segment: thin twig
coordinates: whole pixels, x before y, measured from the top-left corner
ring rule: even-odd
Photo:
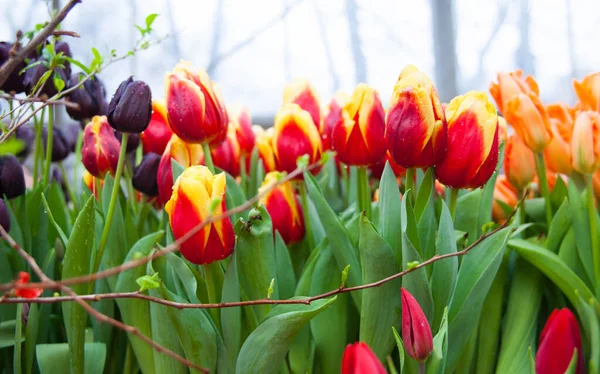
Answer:
[[[62,105],[76,109],[79,109],[79,105],[77,103],[71,102],[67,100],[54,100],[44,97],[27,97],[21,98],[8,94],[4,93],[0,93],[0,99],[13,100],[21,103],[26,102],[37,102],[50,104],[55,105]]]

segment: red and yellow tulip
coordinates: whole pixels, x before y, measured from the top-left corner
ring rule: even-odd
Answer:
[[[600,166],[600,113],[592,111],[583,111],[578,114],[575,120],[571,141],[572,163],[573,168],[580,173],[585,174],[593,174]]]
[[[385,137],[388,149],[396,162],[406,168],[426,168],[436,165],[442,161],[446,153],[447,147],[447,125],[444,112],[436,90],[431,81],[424,73],[419,71],[414,65],[408,65],[401,73],[394,89],[386,117]]]
[[[241,154],[244,156],[249,156],[253,151],[255,144],[255,135],[252,129],[252,120],[248,108],[241,106],[243,107],[232,107],[228,109],[230,123],[229,125],[235,129],[235,134],[240,147]]]
[[[218,146],[214,148],[211,148],[211,155],[215,166],[216,166],[233,176],[236,177],[240,174],[240,157],[241,153],[239,144],[236,135],[236,129],[233,127],[229,127],[226,139]]]
[[[192,166],[187,168],[175,182],[170,200],[165,204],[165,210],[168,215],[175,240],[182,238],[211,215],[219,215],[226,211],[226,178],[224,173],[213,175],[206,166]],[[181,244],[180,251],[187,260],[195,264],[206,264],[226,258],[233,253],[235,242],[235,236],[230,217],[208,224]],[[218,201],[215,211],[210,211],[214,201]]]
[[[483,186],[492,175],[496,167],[498,156],[498,118],[494,107],[484,92],[471,91],[464,95],[456,97],[447,105],[446,116],[448,120],[448,151],[442,163],[436,167],[436,174],[440,182],[452,188],[475,188]]]
[[[337,92],[331,100],[325,109],[325,113],[323,121],[323,125],[320,130],[323,147],[323,150],[329,150],[333,149],[331,136],[333,129],[337,123],[342,121],[342,109],[350,99],[348,95],[343,92]]]
[[[255,135],[255,143],[258,150],[259,156],[262,161],[265,173],[266,172],[276,171],[276,163],[274,151],[273,146],[274,128],[270,128],[266,130],[261,127],[262,126],[254,125],[253,124],[252,129]]]
[[[532,181],[536,174],[535,158],[533,153],[517,135],[511,135],[507,140],[505,148],[504,161],[504,171],[510,183],[518,190],[523,190]]]
[[[120,143],[115,136],[114,130],[109,124],[105,116],[94,116],[91,121],[86,125],[83,136],[82,157],[82,162],[87,170],[94,176],[100,178],[104,178],[107,173],[112,173],[116,172],[120,149]]]
[[[367,166],[381,161],[386,154],[386,146],[384,137],[385,129],[385,113],[378,93],[370,87],[362,83],[357,86],[351,98],[342,109],[342,119],[334,125],[332,133],[332,142],[333,148],[337,153],[337,158],[342,162],[348,165],[359,166]]]
[[[168,142],[173,134],[169,124],[165,104],[163,101],[153,100],[152,105],[152,115],[148,127],[140,135],[144,153],[148,153],[152,152],[161,155],[164,151]]]
[[[320,102],[316,91],[307,79],[297,79],[285,86],[283,96],[283,105],[291,103],[296,104],[309,113],[316,128],[320,130],[321,129],[322,119]]]

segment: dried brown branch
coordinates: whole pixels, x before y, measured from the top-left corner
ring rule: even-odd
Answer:
[[[44,42],[64,19],[76,4],[81,2],[81,0],[70,0],[42,30],[24,47],[18,51],[15,55],[10,57],[8,61],[0,68],[0,86],[2,86],[14,70],[36,47]]]
[[[73,37],[76,38],[80,38],[80,36],[77,32],[64,30],[56,30],[52,32],[52,35],[56,37],[67,36]]]
[[[45,97],[27,97],[21,98],[8,94],[4,93],[0,93],[0,99],[10,100],[15,101],[22,103],[27,102],[36,102],[49,104],[54,105],[63,105],[70,108],[79,109],[79,105],[77,103],[71,102],[67,100],[53,100],[49,98]]]

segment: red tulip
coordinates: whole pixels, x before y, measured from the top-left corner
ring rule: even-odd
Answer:
[[[237,140],[240,146],[240,151],[243,156],[249,156],[253,151],[255,143],[255,135],[252,129],[252,119],[249,110],[245,107],[231,107],[228,111],[230,122],[230,127],[234,127]]]
[[[237,177],[240,173],[240,146],[237,139],[235,128],[229,127],[228,133],[226,139],[218,146],[211,149],[211,155],[213,159],[214,165],[225,171],[234,177]]]
[[[343,120],[342,115],[342,109],[349,100],[348,95],[342,92],[335,93],[335,95],[327,106],[325,115],[323,121],[323,125],[320,130],[323,146],[323,150],[332,150],[332,132],[335,125],[339,122]]]
[[[291,84],[285,85],[283,97],[283,105],[291,103],[296,104],[309,113],[315,126],[319,130],[321,127],[321,112],[319,99],[314,88],[307,79],[296,79]]]
[[[405,348],[409,356],[418,361],[423,361],[427,359],[433,350],[433,340],[430,326],[420,306],[414,297],[405,289],[401,287],[402,307],[402,337]]]
[[[572,312],[566,308],[558,310],[556,308],[549,317],[540,335],[539,347],[536,356],[536,372],[539,374],[563,374],[568,367],[576,348],[578,353],[576,374],[582,374],[585,372],[581,338],[578,324],[576,319]]]
[[[82,151],[82,162],[87,170],[96,177],[103,179],[106,173],[112,173],[116,172],[120,149],[120,143],[114,135],[114,131],[108,122],[106,116],[94,116],[91,121],[86,126],[84,131]]]
[[[43,293],[43,289],[39,288],[15,288],[15,296],[25,298],[37,298]],[[18,278],[15,282],[15,286],[20,286],[29,283],[30,279],[30,275],[28,273],[21,271],[18,276]]]
[[[166,148],[161,158],[158,169],[157,178],[159,197],[159,204],[164,205],[171,197],[172,190],[174,183],[173,179],[171,158],[176,160],[179,164],[186,168],[195,165],[199,165],[203,159],[203,153],[201,144],[190,144],[185,142],[175,135],[173,135]]]
[[[386,370],[367,344],[362,342],[355,342],[357,343],[347,345],[343,355],[341,371],[342,374],[386,374]]]
[[[153,100],[152,107],[153,110],[150,122],[147,128],[140,135],[144,153],[152,152],[161,155],[164,151],[168,142],[173,134],[168,121],[165,104],[161,101]]]

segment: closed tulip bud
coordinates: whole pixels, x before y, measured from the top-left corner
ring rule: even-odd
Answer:
[[[224,173],[213,175],[206,166],[193,166],[186,169],[177,180],[173,188],[172,196],[165,206],[165,210],[169,216],[170,223],[175,239],[179,239],[187,234],[211,215],[218,216],[226,211],[226,178]],[[231,221],[229,217],[207,225],[180,245],[180,251],[187,260],[195,264],[206,264],[226,258],[234,252],[235,236]],[[219,201],[214,211],[209,211],[214,201]]]
[[[319,133],[309,113],[296,104],[285,104],[279,111],[275,118],[273,141],[273,148],[278,170],[289,172],[295,171],[297,164],[297,159],[304,155],[308,155],[308,164],[314,163],[320,159],[322,147]]]
[[[530,76],[523,77],[523,72],[519,69],[514,72],[506,73],[498,73],[497,78],[497,82],[493,82],[490,86],[489,90],[501,113],[505,116],[508,109],[508,105],[510,101],[520,94],[526,94],[530,92],[537,96],[539,95],[539,89],[536,81]]]
[[[230,121],[229,126],[234,128],[236,137],[240,147],[241,154],[244,156],[249,156],[253,151],[255,144],[255,135],[252,129],[252,120],[248,108],[244,107],[233,107],[229,109],[229,119]]]
[[[387,147],[396,162],[406,168],[426,168],[439,164],[446,154],[448,130],[445,115],[436,90],[431,81],[426,75],[410,64],[402,72],[394,88],[386,118],[385,138],[387,143]]]
[[[145,130],[149,124],[152,112],[152,97],[150,88],[144,81],[134,81],[132,76],[120,84],[109,104],[107,117],[109,123],[115,130],[126,133],[139,133]]]
[[[373,164],[368,168],[371,172],[371,177],[376,179],[380,179],[382,175],[385,168],[386,162],[390,165],[396,177],[399,178],[406,176],[406,169],[396,163],[393,159],[388,150],[385,156],[382,160],[375,164]]]
[[[105,116],[95,116],[90,123],[87,124],[84,131],[82,151],[82,161],[86,169],[94,176],[103,179],[108,172],[112,173],[116,172],[120,149],[120,144],[114,134],[114,131],[108,122]]]
[[[538,96],[531,91],[527,94],[519,94],[509,101],[505,116],[508,123],[512,125],[516,132],[530,149],[537,153],[542,152],[549,144],[552,139],[552,132],[550,124],[550,120],[545,107],[541,102]]]
[[[201,144],[190,144],[185,142],[175,135],[173,135],[161,157],[157,174],[158,189],[159,195],[159,204],[164,205],[171,198],[172,188],[174,184],[172,170],[172,158],[185,168],[195,165],[199,165],[203,159],[203,153]]]
[[[6,155],[0,156],[0,199],[4,196],[9,199],[12,199],[20,196],[24,194],[26,189],[24,174],[23,169],[17,158],[13,155]]]
[[[240,173],[240,157],[241,153],[239,144],[237,140],[235,127],[230,127],[226,139],[218,146],[211,149],[211,155],[215,166],[225,171],[236,178]]]
[[[579,99],[580,109],[583,110],[589,110],[600,111],[600,71],[586,76],[581,82],[574,80],[573,84],[575,92]]]
[[[384,137],[385,129],[385,113],[378,93],[373,89],[361,83],[356,88],[351,98],[342,109],[342,120],[337,122],[333,127],[332,136],[333,149],[337,152],[337,156],[340,161],[348,165],[359,166],[366,166],[379,162],[385,156],[386,146]]]
[[[132,179],[132,183],[134,188],[148,196],[158,196],[158,186],[157,177],[161,156],[154,153],[149,153],[144,155],[140,164],[135,169]]]
[[[68,94],[69,101],[78,104],[78,108],[74,108],[69,106],[66,107],[67,112],[72,119],[79,121],[83,121],[97,115],[106,115],[108,110],[108,104],[106,100],[106,91],[104,85],[98,77],[94,75],[80,86]],[[71,76],[68,83],[68,87],[74,87],[86,76],[82,72]]]
[[[164,151],[173,134],[169,124],[165,105],[163,101],[153,100],[152,105],[152,115],[148,126],[140,135],[144,153],[148,153],[152,152],[161,155]]]
[[[51,157],[51,162],[56,162],[63,161],[71,152],[71,144],[61,128],[55,127],[53,129],[53,133]],[[47,137],[48,135],[47,128],[43,128],[42,136],[44,151],[47,144]]]
[[[496,223],[503,224],[510,215],[512,211],[516,206],[519,198],[518,193],[514,186],[510,183],[505,175],[499,175],[496,181],[495,187],[493,195],[492,216]]]
[[[307,79],[295,79],[292,83],[285,86],[283,96],[283,105],[291,103],[296,104],[309,113],[313,122],[317,129],[321,129],[321,111],[320,102],[316,91]]]
[[[544,151],[545,162],[549,169],[557,173],[561,173],[569,176],[573,170],[571,162],[571,148],[570,144],[573,130],[573,115],[571,109],[564,104],[559,103],[557,104],[551,104],[546,107],[550,118],[551,128],[553,135],[551,142]]]
[[[539,345],[536,357],[535,364],[537,373],[560,374],[565,373],[570,364],[576,348],[577,350],[577,365],[575,373],[582,374],[585,372],[585,365],[580,330],[576,318],[569,309],[564,308],[559,310],[555,309],[550,315],[540,335]]]
[[[418,361],[425,361],[429,356],[433,350],[433,343],[432,334],[429,323],[416,299],[404,288],[401,288],[402,306],[402,337],[404,346],[409,356]]]
[[[535,161],[534,154],[517,135],[512,135],[507,139],[504,158],[504,171],[510,183],[518,190],[523,190],[532,181],[536,174]]]
[[[4,200],[5,199],[0,199],[0,225],[8,234],[10,231],[10,217],[8,209]]]
[[[273,147],[274,128],[270,128],[265,130],[260,126],[256,125],[252,125],[252,129],[255,135],[255,143],[258,150],[259,156],[262,161],[265,173],[266,172],[276,171],[276,162]]]
[[[361,342],[357,342],[352,344],[347,345],[344,351],[342,362],[341,373],[344,374],[386,374],[386,371],[382,364],[366,343]]]
[[[448,151],[442,163],[436,167],[436,175],[440,182],[452,188],[477,188],[483,186],[491,176],[496,168],[498,156],[498,118],[494,107],[484,92],[471,91],[464,95],[456,97],[449,103],[445,113],[448,121]]]
[[[320,130],[323,147],[323,150],[333,150],[332,139],[332,133],[335,125],[343,120],[342,115],[342,109],[350,99],[348,95],[342,92],[337,92],[327,106],[326,109],[323,121],[323,125]]]
[[[585,111],[578,114],[574,124],[571,142],[572,158],[572,165],[575,170],[583,174],[593,174],[600,166],[600,114],[593,111]]]
[[[166,104],[169,122],[174,133],[178,135],[181,139],[189,143],[204,143],[213,141],[219,134],[223,134],[223,129],[228,123],[228,116],[221,98],[215,90],[205,70],[197,70],[188,62],[179,62],[172,72],[165,74],[165,88]]]
[[[29,126],[21,126],[17,128],[15,133],[15,137],[21,141],[23,145],[23,149],[16,155],[19,157],[26,158],[30,154],[34,144],[35,140],[35,132],[33,128]]]
[[[278,231],[286,244],[289,245],[301,241],[305,234],[305,230],[303,212],[291,182],[286,182],[282,184],[275,186],[278,181],[283,176],[278,172],[271,172],[266,175],[261,187],[259,189],[259,193],[265,193],[261,198],[259,203],[265,206],[272,220],[274,232]]]
[[[7,79],[4,84],[0,88],[0,90],[4,91],[8,93],[12,92],[16,93],[20,93],[24,92],[26,88],[24,82],[24,74],[20,74],[21,72],[26,66],[25,62],[20,62],[17,66],[9,75]],[[4,42],[0,42],[0,67],[10,58],[11,51],[14,46],[12,43]]]
[[[43,289],[39,288],[18,288],[18,286],[24,285],[30,282],[30,276],[27,272],[19,272],[17,280],[15,282],[15,286],[17,286],[14,293],[16,297],[27,298],[37,298],[43,293]]]

